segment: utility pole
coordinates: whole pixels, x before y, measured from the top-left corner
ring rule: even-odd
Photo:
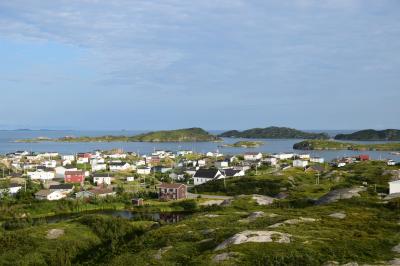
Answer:
[[[318,170],[316,178],[316,185],[319,185],[320,184],[319,179],[320,181],[320,173]]]

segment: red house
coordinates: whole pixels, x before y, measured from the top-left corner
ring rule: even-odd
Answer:
[[[92,154],[88,153],[78,153],[77,156],[79,158],[86,158],[90,159],[92,156]]]
[[[183,199],[187,198],[187,186],[183,184],[176,183],[172,184],[166,183],[162,183],[162,184],[158,186],[158,195],[160,200],[174,200]]]
[[[359,160],[362,161],[368,161],[369,159],[369,155],[365,154],[361,154],[363,155],[359,155]]]
[[[83,183],[85,179],[85,172],[83,171],[65,171],[65,177],[64,179],[65,183]]]

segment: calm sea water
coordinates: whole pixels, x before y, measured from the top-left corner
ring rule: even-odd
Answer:
[[[90,143],[65,143],[51,142],[29,143],[16,143],[15,140],[28,138],[43,137],[57,138],[67,136],[91,136],[114,135],[135,135],[146,131],[57,131],[45,130],[39,131],[17,130],[11,131],[0,131],[0,154],[3,154],[20,150],[26,150],[36,152],[54,151],[63,154],[73,154],[79,152],[91,151],[99,149],[102,150],[107,150],[115,148],[121,148],[125,151],[137,152],[140,154],[146,154],[150,153],[155,149],[178,151],[176,150],[186,149],[204,153],[218,150],[224,154],[239,154],[250,151],[258,151],[268,153],[293,152],[293,144],[302,140],[284,139],[260,139],[266,144],[260,147],[247,149],[243,148],[220,148],[221,142],[199,142],[177,143],[158,143],[136,142],[123,142],[101,143],[96,142]],[[314,156],[324,157],[327,161],[338,157],[345,156],[350,156],[362,154],[368,154],[375,159],[380,159],[389,158],[400,162],[400,156],[393,155],[388,152],[383,152],[373,151],[361,152],[344,150],[342,151],[313,151],[307,152]],[[244,139],[235,139],[225,138],[223,143],[228,144],[233,143]],[[333,136],[338,133],[349,132],[351,131],[339,130],[341,131],[324,131]],[[378,142],[355,142],[358,143],[380,143]],[[210,131],[215,134],[221,131]],[[301,151],[294,151],[300,154]]]

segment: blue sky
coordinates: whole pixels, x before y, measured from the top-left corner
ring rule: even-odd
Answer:
[[[308,129],[329,129],[400,128],[400,0],[202,0],[196,1],[152,0],[48,0],[34,1],[14,0],[0,2],[0,128],[111,129],[167,129],[197,126],[207,129],[241,129],[274,125]]]

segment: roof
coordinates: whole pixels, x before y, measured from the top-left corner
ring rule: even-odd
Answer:
[[[389,182],[389,184],[400,184],[400,180],[397,180]]]
[[[123,166],[129,163],[125,162],[112,162],[108,164],[111,166]]]
[[[86,173],[83,171],[65,171],[65,175],[83,175]]]
[[[163,183],[161,184],[157,187],[162,188],[173,188],[177,189],[181,187],[182,186],[186,186],[186,185],[179,183]]]
[[[211,169],[201,169],[197,170],[195,174],[194,173],[194,177],[210,178],[214,178],[217,174],[219,170],[217,169],[209,168]]]
[[[55,191],[45,190],[40,190],[34,194],[36,195],[34,196],[39,196],[46,197],[50,194],[54,192]]]
[[[51,190],[66,189],[73,189],[74,186],[71,184],[60,184],[56,185],[50,185],[49,189]]]
[[[312,170],[320,172],[326,171],[325,170],[324,166],[318,165],[313,165],[309,167],[305,170]]]
[[[225,176],[229,177],[233,176],[238,173],[242,171],[241,170],[237,170],[229,168],[230,169],[224,169],[223,171],[225,174]]]

